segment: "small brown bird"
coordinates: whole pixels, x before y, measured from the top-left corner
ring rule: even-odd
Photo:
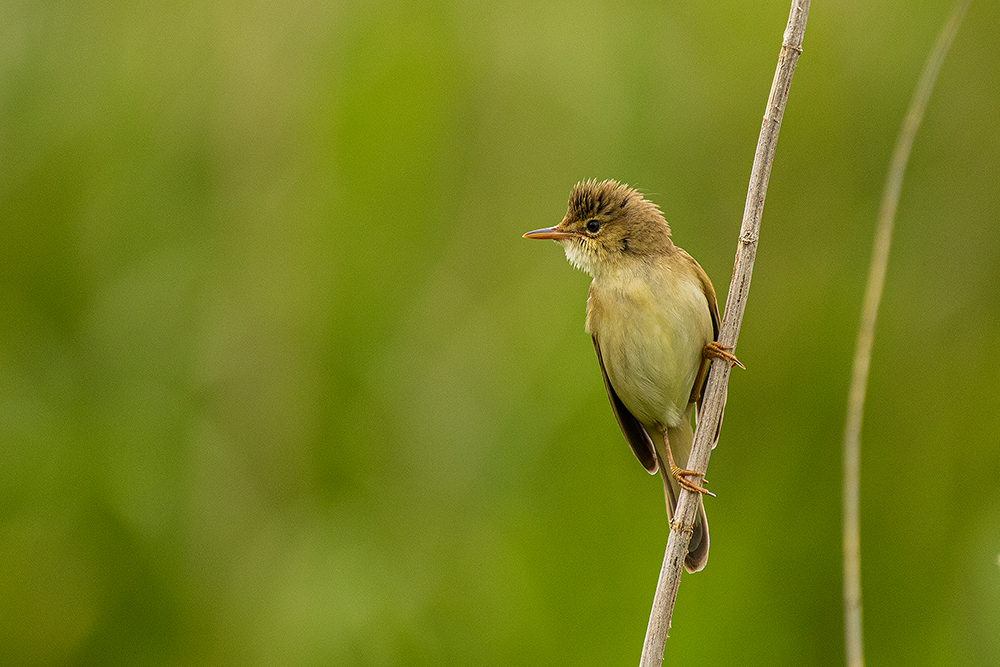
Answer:
[[[670,229],[658,207],[633,188],[613,180],[578,182],[570,195],[567,214],[557,226],[525,233],[524,238],[556,240],[563,246],[569,263],[593,276],[587,301],[586,330],[591,334],[612,408],[630,447],[649,474],[662,474],[668,515],[672,518],[680,487],[703,493],[708,492],[687,478],[698,474],[679,467],[674,461],[686,462],[693,442],[692,413],[701,396],[711,358],[720,357],[739,365],[735,357],[717,342],[720,321],[715,291],[706,273],[690,255],[672,243]],[[689,573],[703,569],[708,559],[709,541],[707,517],[702,503],[684,564]]]

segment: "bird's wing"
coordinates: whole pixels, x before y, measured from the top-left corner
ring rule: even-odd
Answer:
[[[644,428],[635,417],[624,405],[611,384],[605,367],[597,337],[593,336],[594,347],[598,358],[604,382],[613,410],[624,436],[639,461],[650,474],[656,473],[658,469],[657,459],[653,443]]]
[[[694,273],[698,278],[709,309],[713,327],[713,340],[717,341],[721,325],[721,320],[718,307],[716,293],[712,284],[707,274],[692,256],[681,249],[677,248],[685,259],[693,265]],[[702,398],[708,379],[710,364],[710,359],[703,359],[692,390],[691,402],[698,402],[699,412],[702,404]]]
[[[685,252],[686,257],[696,268],[695,273],[698,277],[708,304],[713,324],[713,340],[717,340],[721,326],[721,320],[717,302],[717,298],[715,290],[707,274],[691,256]]]
[[[721,322],[715,290],[707,274],[691,256],[687,255],[688,259],[697,267],[696,273],[700,280],[713,322],[713,340],[718,340]],[[708,380],[710,365],[710,359],[703,359],[698,376],[703,378],[700,385],[696,381],[692,399],[697,401],[699,418],[703,400],[703,396]],[[712,446],[713,450],[718,443],[721,427],[721,414],[720,420],[716,427]],[[723,402],[723,410],[726,403]]]

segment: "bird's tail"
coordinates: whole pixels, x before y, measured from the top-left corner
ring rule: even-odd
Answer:
[[[685,569],[691,573],[699,571],[705,567],[708,558],[709,544],[709,533],[706,512],[701,498],[699,497],[698,515],[696,516],[685,562]],[[666,429],[666,435],[676,466],[685,467],[693,444],[693,431],[691,421],[691,405],[681,423],[676,427]],[[654,440],[660,462],[659,471],[663,480],[668,517],[672,520],[679,492],[679,486],[670,471],[662,438],[655,438]]]

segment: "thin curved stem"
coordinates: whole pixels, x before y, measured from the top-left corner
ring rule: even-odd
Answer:
[[[733,276],[727,296],[725,310],[718,341],[729,350],[735,349],[750,284],[765,196],[779,131],[794,69],[800,55],[810,0],[793,0],[756,149],[737,250]],[[654,598],[639,667],[657,667],[661,665],[674,605],[700,499],[697,493],[682,488],[674,515]],[[705,392],[691,453],[686,468],[700,472],[703,479],[713,445],[720,429],[730,370],[729,362],[714,358]]]
[[[899,134],[885,183],[854,358],[844,438],[843,513],[843,564],[846,664],[850,667],[864,666],[860,572],[860,504],[859,500],[860,450],[860,433],[877,316],[885,281],[892,232],[904,175],[913,142],[944,59],[954,39],[971,0],[958,0],[927,60]]]

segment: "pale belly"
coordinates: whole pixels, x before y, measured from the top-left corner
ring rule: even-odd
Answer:
[[[642,423],[676,427],[683,418],[702,359],[702,348],[713,339],[712,321],[705,296],[700,285],[690,281],[679,280],[672,291],[662,290],[656,295],[642,280],[633,280],[621,289],[603,289],[597,285],[588,304],[588,331],[596,333],[609,380],[626,407]]]

